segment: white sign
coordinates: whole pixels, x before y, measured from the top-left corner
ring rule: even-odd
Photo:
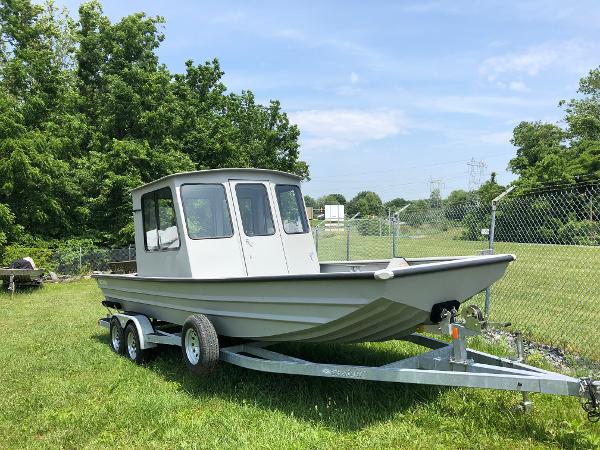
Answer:
[[[344,205],[325,205],[325,220],[336,221],[343,221],[345,216]]]
[[[490,231],[489,228],[483,228],[485,229],[481,229],[481,235],[489,235]]]

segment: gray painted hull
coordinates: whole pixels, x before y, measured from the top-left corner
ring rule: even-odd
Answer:
[[[411,333],[421,324],[429,323],[430,312],[434,304],[457,299],[461,303],[489,286],[503,275],[509,262],[515,258],[511,255],[495,255],[426,264],[392,271],[395,277],[385,280],[377,279],[372,272],[318,274],[303,276],[253,277],[230,279],[145,278],[132,275],[95,275],[106,299],[119,302],[124,310],[143,314],[160,320],[182,325],[189,315],[196,313],[206,314],[220,335],[267,341],[354,342],[387,340]]]

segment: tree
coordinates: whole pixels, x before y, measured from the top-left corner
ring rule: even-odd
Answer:
[[[316,207],[316,200],[312,197],[308,195],[304,195],[304,202],[306,207]]]
[[[506,190],[506,187],[501,185],[497,183],[496,178],[496,174],[492,172],[490,179],[482,184],[477,191],[477,195],[481,203],[487,207],[487,206],[491,205],[492,200]]]
[[[366,218],[370,216],[377,216],[382,215],[384,210],[382,202],[379,196],[375,192],[369,191],[363,191],[358,193],[355,197],[348,202],[346,206],[346,214],[351,217],[359,213],[361,218]]]
[[[438,208],[442,206],[442,199],[441,192],[439,188],[437,188],[432,190],[430,196],[429,200],[430,202],[430,206],[433,208]]]
[[[408,204],[411,203],[403,198],[394,198],[384,204],[384,209],[389,210],[387,209],[391,209],[393,213],[399,210]]]
[[[463,220],[464,217],[467,212],[468,208],[467,206],[470,198],[469,192],[460,189],[452,191],[444,202],[446,209],[445,207],[444,213],[446,217],[451,220],[459,221]]]
[[[519,176],[516,185],[523,189],[529,189],[559,182],[570,184],[583,180],[600,179],[600,66],[590,71],[588,75],[580,80],[578,92],[581,96],[567,101],[561,101],[560,106],[564,107],[566,128],[561,128],[553,124],[538,122],[521,122],[514,130],[511,142],[517,149],[517,156],[509,162],[509,169]]]
[[[338,194],[334,193],[335,194],[328,194],[321,197],[317,200],[317,204],[319,208],[324,208],[325,205],[344,205],[347,203],[346,199],[342,194]]]
[[[450,208],[455,206],[464,204],[468,201],[469,197],[469,193],[467,191],[460,189],[451,192],[445,201],[446,206]]]
[[[25,233],[3,232],[4,240],[37,236],[43,239],[78,237],[89,237],[106,245],[131,243],[132,229],[130,189],[173,172],[224,167],[257,167],[288,171],[308,179],[308,165],[299,159],[298,127],[290,122],[278,101],[273,100],[267,106],[257,103],[251,91],[228,93],[222,81],[223,72],[217,59],[197,65],[187,60],[184,73],[171,73],[159,60],[157,51],[165,37],[160,30],[162,17],[148,17],[142,13],[129,15],[114,23],[105,16],[98,1],[81,4],[78,23],[49,3],[43,6],[22,0],[3,2],[0,7],[0,203],[2,207],[0,225],[17,229],[23,228]]]

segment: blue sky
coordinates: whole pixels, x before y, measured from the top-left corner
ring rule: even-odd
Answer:
[[[428,179],[442,179],[444,195],[468,185],[467,162],[472,158],[486,162],[486,175],[495,170],[501,183],[514,179],[505,167],[515,151],[509,142],[513,127],[523,120],[559,121],[563,114],[557,106],[559,100],[574,97],[579,78],[600,64],[600,2],[529,1],[511,2],[501,1],[393,2],[309,1],[297,2],[111,1],[103,1],[105,13],[114,20],[138,10],[166,18],[166,38],[158,53],[172,71],[182,71],[186,58],[199,62],[218,57],[225,72],[224,82],[232,92],[250,88],[262,103],[277,98],[301,131],[301,156],[310,166],[312,180],[304,185],[304,193],[315,196],[338,191],[349,197],[362,190],[376,190],[385,201],[398,196],[413,199],[429,196]],[[56,0],[76,14],[78,1]]]

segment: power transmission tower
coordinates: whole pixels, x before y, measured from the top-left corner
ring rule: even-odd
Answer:
[[[435,208],[440,207],[442,202],[441,191],[444,188],[445,184],[442,179],[438,178],[437,179],[431,178],[428,183],[429,185],[430,195],[431,207]]]
[[[486,167],[485,161],[472,159],[467,163],[469,180],[468,181],[468,191],[472,192],[476,190],[480,187],[484,180],[486,171]]]

